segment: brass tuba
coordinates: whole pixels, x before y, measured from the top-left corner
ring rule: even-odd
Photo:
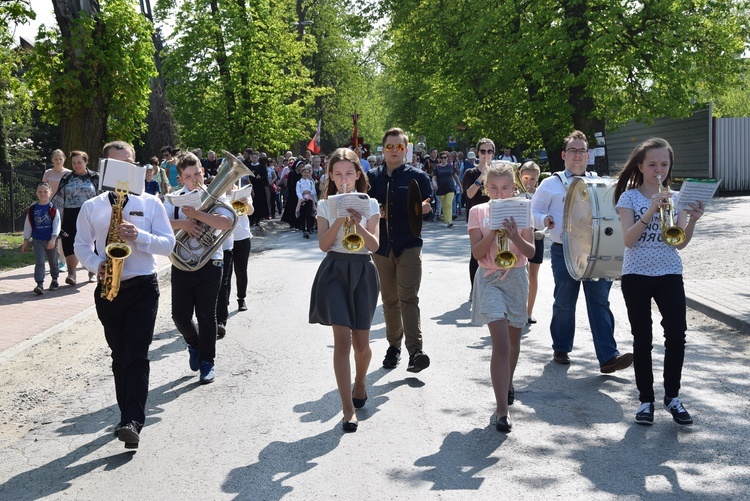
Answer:
[[[104,277],[101,284],[100,297],[112,302],[119,292],[124,261],[131,254],[132,250],[119,236],[117,231],[122,221],[122,211],[126,196],[128,192],[128,183],[118,181],[115,190],[116,201],[112,206],[112,211],[109,230],[107,240],[108,243],[105,248],[106,260],[106,267]]]
[[[170,260],[175,267],[183,271],[195,271],[203,267],[210,259],[232,232],[237,223],[238,217],[231,205],[219,199],[242,177],[253,173],[238,159],[229,152],[222,150],[224,159],[216,175],[208,188],[201,186],[203,193],[199,210],[208,213],[215,213],[222,208],[229,213],[232,220],[232,227],[226,230],[218,230],[198,221],[194,222],[202,229],[199,238],[194,238],[183,230],[178,230],[175,234],[176,242],[173,252],[169,255]]]
[[[496,235],[496,239],[497,253],[495,258],[495,262],[498,267],[502,269],[509,269],[515,266],[518,258],[514,253],[509,250],[509,238],[504,230],[499,230]]]
[[[686,237],[684,229],[678,226],[674,219],[674,205],[673,200],[670,196],[667,206],[660,206],[659,210],[660,216],[660,228],[663,241],[667,244],[673,246],[679,245],[685,241]],[[659,192],[662,194],[670,190],[662,184],[662,176],[656,176],[659,183]]]

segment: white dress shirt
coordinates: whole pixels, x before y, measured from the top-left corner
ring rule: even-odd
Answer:
[[[310,191],[313,200],[317,199],[316,194],[315,183],[313,179],[309,179],[301,178],[297,183],[296,187],[296,191],[298,199],[303,199],[303,195],[304,191]]]
[[[124,262],[122,274],[122,281],[139,276],[146,276],[156,273],[157,267],[156,255],[169,255],[173,250],[175,238],[165,210],[159,199],[149,194],[145,193],[139,196],[130,195],[122,210],[122,219],[135,225],[138,229],[136,241],[124,241],[131,247],[132,253]],[[97,274],[100,264],[106,260],[105,248],[109,231],[112,212],[112,205],[109,198],[109,192],[105,192],[86,201],[81,207],[77,221],[77,231],[74,244],[75,255],[87,270]]]

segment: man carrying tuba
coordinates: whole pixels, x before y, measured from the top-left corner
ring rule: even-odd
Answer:
[[[177,207],[167,200],[164,205],[174,231],[181,233],[172,258],[171,282],[172,288],[172,319],[188,345],[190,369],[194,371],[200,370],[200,383],[205,384],[213,382],[215,374],[214,363],[217,332],[216,308],[223,268],[223,253],[221,244],[234,227],[237,218],[223,192],[212,195],[208,194],[209,198],[215,198],[217,203],[212,203],[208,200],[198,208],[187,206]],[[200,160],[191,153],[184,153],[177,161],[178,180],[184,187],[172,194],[177,196],[199,189],[203,189],[204,179]],[[181,250],[186,253],[189,248],[192,257],[188,263],[181,262],[179,256]],[[223,182],[213,181],[210,187],[221,191]],[[193,312],[197,318],[197,327],[193,320]]]
[[[114,192],[106,191],[82,204],[77,221],[77,232],[74,245],[75,255],[90,272],[96,272],[100,281],[94,293],[97,314],[103,326],[106,340],[111,350],[112,364],[117,401],[120,411],[120,419],[114,434],[130,449],[137,448],[145,418],[149,373],[148,351],[153,335],[159,296],[156,255],[169,255],[174,246],[175,239],[163,206],[157,198],[146,193],[137,196],[130,193],[116,210],[118,199]],[[119,289],[108,297],[103,297],[101,293],[107,269],[107,259],[105,251],[110,230],[132,250],[124,261],[119,276]],[[133,146],[121,141],[116,141],[104,145],[102,157],[134,163],[135,156]],[[120,221],[111,228],[111,218],[119,216]]]

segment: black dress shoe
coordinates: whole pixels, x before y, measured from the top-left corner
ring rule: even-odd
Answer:
[[[612,373],[616,371],[624,369],[630,366],[633,361],[633,357],[632,353],[627,353],[623,355],[618,355],[614,357],[600,367],[600,371],[605,374]]]
[[[244,299],[238,299],[238,311],[247,311],[248,308],[247,307]]]
[[[354,407],[357,408],[363,408],[368,398],[366,394],[363,399],[359,399],[354,397],[352,397]]]
[[[118,437],[118,435],[123,426],[123,423],[118,423],[115,428],[114,431],[114,436],[117,437]]]
[[[118,433],[118,439],[125,443],[125,449],[134,449],[138,448],[139,444],[139,433],[135,424],[133,422],[122,425]]]
[[[514,401],[514,389],[511,385],[511,387],[508,392],[508,405],[513,405]]]
[[[356,432],[358,428],[358,423],[355,421],[347,421],[343,422],[342,427],[343,431],[347,433]]]
[[[558,364],[567,365],[571,364],[570,363],[570,359],[568,353],[555,351],[553,354],[553,361]]]
[[[497,431],[508,433],[512,430],[512,425],[509,420],[507,416],[502,416],[497,419],[495,427]]]

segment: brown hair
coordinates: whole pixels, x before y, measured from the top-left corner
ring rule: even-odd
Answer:
[[[585,142],[588,150],[588,141],[586,135],[582,131],[578,130],[574,130],[572,133],[563,140],[563,150],[566,149],[570,141],[575,140],[581,140]]]
[[[477,142],[475,154],[478,154],[479,147],[483,144],[489,144],[492,146],[493,152],[497,150],[494,143],[491,139],[487,138],[482,138]]]
[[[614,203],[616,204],[621,196],[626,190],[637,188],[643,184],[643,175],[638,167],[644,160],[646,153],[652,149],[667,149],[669,154],[670,164],[669,171],[665,179],[662,180],[665,186],[670,186],[671,180],[672,170],[674,166],[674,155],[673,150],[669,143],[664,139],[660,138],[650,138],[637,146],[631,153],[627,160],[623,169],[618,175],[614,193]]]
[[[343,161],[348,161],[354,164],[355,171],[360,173],[359,179],[356,181],[355,190],[361,193],[367,193],[369,186],[367,174],[363,170],[360,161],[356,152],[348,148],[339,148],[332,153],[329,158],[328,165],[326,173],[328,177],[327,188],[322,198],[328,198],[326,197],[338,194],[338,189],[331,178],[334,165],[338,162]]]
[[[400,128],[395,127],[388,130],[384,133],[381,143],[381,145],[385,145],[387,138],[391,136],[400,136],[402,139],[405,146],[408,146],[408,135]]]
[[[85,164],[88,165],[88,162],[89,158],[87,153],[83,151],[77,150],[72,150],[69,155],[72,163],[72,161],[74,157],[79,156],[83,159]]]
[[[538,177],[541,173],[541,170],[539,166],[534,162],[530,160],[522,164],[519,169],[519,176],[523,174],[525,170],[526,171],[531,171],[535,172]]]
[[[178,173],[181,175],[185,168],[194,166],[201,167],[200,161],[193,153],[189,152],[185,152],[180,155],[177,159],[176,165]]]
[[[106,144],[103,148],[102,153],[102,157],[107,158],[108,154],[111,149],[120,150],[120,151],[125,150],[130,152],[131,156],[135,159],[135,152],[133,146],[126,142],[122,141],[113,141]]]
[[[154,165],[152,166],[158,167],[159,165],[159,161],[158,157],[154,156],[152,156],[149,160],[149,164]]]

